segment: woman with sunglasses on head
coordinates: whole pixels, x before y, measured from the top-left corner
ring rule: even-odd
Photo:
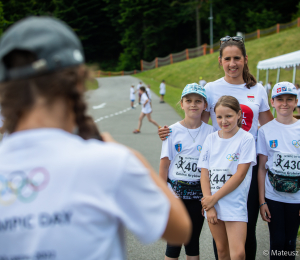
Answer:
[[[218,126],[214,109],[215,105],[220,97],[224,95],[230,95],[234,97],[239,101],[242,111],[242,129],[251,133],[256,141],[257,137],[258,123],[262,126],[273,119],[268,103],[267,95],[263,86],[257,82],[255,78],[250,72],[248,66],[248,58],[242,36],[236,36],[232,37],[227,36],[220,39],[219,61],[219,65],[223,67],[225,76],[213,82],[208,83],[205,87],[207,98],[208,106],[206,110],[202,115],[202,121],[207,122],[211,118],[215,130],[221,130]],[[254,166],[252,170],[252,178],[247,205],[248,213],[247,236],[245,248],[246,256],[246,260],[251,260],[255,259],[256,253],[256,226],[259,210],[259,203],[257,177],[258,167]],[[170,129],[166,126],[158,130],[160,138],[163,140],[170,134]],[[216,259],[218,258],[215,243],[214,247]]]

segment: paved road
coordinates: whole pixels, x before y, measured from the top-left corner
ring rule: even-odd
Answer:
[[[141,109],[140,105],[133,109],[130,108],[129,94],[129,89],[132,84],[137,85],[139,80],[130,76],[124,76],[120,77],[98,78],[100,88],[97,90],[89,91],[86,95],[89,105],[89,112],[95,119],[101,131],[108,131],[119,142],[132,147],[140,152],[144,155],[158,173],[161,142],[157,135],[157,130],[155,126],[148,122],[146,118],[144,119],[140,134],[135,135],[131,132],[137,127],[138,119]],[[146,246],[142,245],[127,231],[127,251],[129,260],[162,260],[164,256],[166,242],[161,240],[153,244]],[[152,98],[153,110],[152,117],[161,125],[169,125],[181,119],[168,104],[159,104],[159,98],[152,92]],[[259,218],[257,229],[257,260],[264,260],[269,259],[263,255],[263,251],[269,248],[268,226]],[[201,259],[209,260],[214,258],[212,246],[212,238],[206,222],[205,222],[200,239],[200,255]],[[185,259],[184,249],[182,249],[180,260]]]

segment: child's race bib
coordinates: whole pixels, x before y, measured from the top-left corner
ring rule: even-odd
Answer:
[[[275,152],[273,156],[273,166],[272,173],[274,174],[286,176],[290,176],[299,177],[300,175],[300,154],[295,154],[285,153]]]
[[[189,155],[179,154],[178,153],[173,161],[173,169],[171,174],[171,178],[174,179],[181,180],[181,179],[194,181],[195,180],[199,180],[200,178],[200,170],[198,170],[197,165],[199,157],[193,157]]]
[[[211,191],[212,194],[216,192],[229,180],[232,175],[230,169],[225,169],[213,168],[209,170],[209,175]]]

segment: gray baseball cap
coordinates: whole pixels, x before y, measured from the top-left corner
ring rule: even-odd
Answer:
[[[9,28],[3,35],[0,40],[0,82],[10,80],[21,79],[41,74],[84,63],[84,55],[82,46],[80,41],[76,35],[68,25],[57,19],[49,17],[30,17],[19,21]],[[3,62],[4,57],[14,50],[21,50],[31,52],[37,56],[37,60],[28,66],[11,69],[6,68]]]

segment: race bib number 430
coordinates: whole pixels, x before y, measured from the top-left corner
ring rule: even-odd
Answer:
[[[272,172],[275,174],[287,176],[300,176],[300,154],[291,154],[285,153],[275,152],[273,156],[273,168]]]
[[[200,171],[197,167],[198,159],[200,159],[196,157],[192,157],[188,155],[181,154],[177,154],[173,162],[173,168],[172,175],[177,179],[184,179],[199,180],[200,176]]]
[[[213,169],[209,170],[209,175],[211,191],[213,193],[217,192],[230,178],[232,175],[230,169],[225,169],[211,168]]]

